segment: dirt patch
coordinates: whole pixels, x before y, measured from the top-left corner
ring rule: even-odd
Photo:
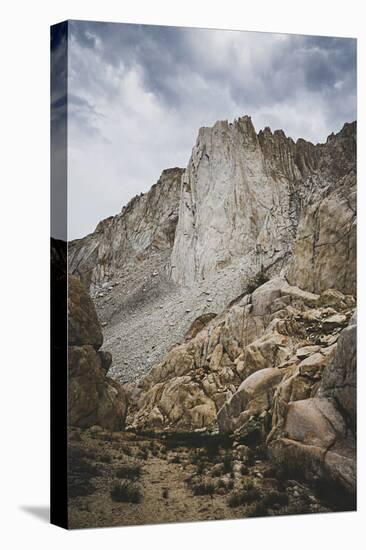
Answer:
[[[149,437],[126,433],[116,433],[90,429],[78,432],[78,436],[70,438],[69,449],[73,470],[79,471],[79,477],[70,476],[69,520],[71,528],[115,526],[227,519],[269,515],[280,515],[300,513],[326,512],[331,510],[316,494],[313,488],[290,479],[281,479],[267,459],[242,445],[228,446],[226,441],[216,441],[209,446],[205,441],[192,446],[187,441]],[[140,495],[133,501],[117,501],[121,485],[124,500],[127,485],[132,495]],[[89,490],[82,494],[74,488],[78,489],[83,483]]]

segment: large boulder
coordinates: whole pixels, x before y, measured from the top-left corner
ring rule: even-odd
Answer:
[[[68,281],[69,281],[68,290],[68,308],[69,312],[68,323],[68,344],[78,346],[89,345],[93,346],[97,351],[103,343],[103,336],[97,315],[93,303],[84,286],[79,279],[75,276],[70,275]]]
[[[115,431],[123,429],[127,405],[125,393],[119,383],[108,377],[102,363],[102,357],[89,345],[83,346],[70,346],[68,352],[69,381],[68,388],[69,425],[85,428],[96,425]]]
[[[270,331],[265,333],[262,337],[249,344],[239,356],[237,361],[236,368],[240,377],[244,380],[253,373],[269,366],[276,367],[284,363],[292,355],[292,343],[290,338],[286,335],[280,334],[275,331]]]
[[[253,307],[252,311],[253,315],[263,315],[271,313],[271,306],[275,300],[281,297],[281,290],[286,288],[289,286],[286,280],[280,277],[275,278],[270,280],[257,288],[252,294],[251,298],[251,302]]]
[[[299,369],[301,374],[300,366],[306,364],[305,375],[309,373],[309,368],[320,368],[322,372],[320,385],[314,397],[296,401],[287,399],[287,403],[280,391],[275,399],[276,425],[269,437],[270,449],[276,461],[306,478],[327,480],[337,485],[353,497],[356,491],[356,319],[354,315],[348,325],[340,334],[337,345],[326,357],[325,365],[318,352],[301,361]]]
[[[233,432],[244,427],[247,422],[254,416],[259,416],[264,414],[271,409],[274,392],[276,387],[284,376],[284,371],[276,368],[265,368],[254,373],[243,381],[238,390],[223,406],[218,412],[217,416],[219,429],[222,433],[229,432]]]
[[[69,425],[85,428],[94,425],[99,425],[104,428],[112,430],[118,430],[123,429],[127,410],[127,398],[121,385],[109,377],[107,373],[112,361],[111,353],[99,350],[103,342],[103,338],[97,315],[92,301],[79,279],[73,275],[68,277],[68,332],[69,336],[68,359],[68,417]]]
[[[342,331],[338,340],[336,354],[333,362],[328,365],[323,374],[321,386],[319,392],[321,396],[333,398],[340,409],[350,422],[353,430],[355,430],[356,420],[356,392],[357,386],[356,373],[357,351],[357,337],[356,314],[351,319],[348,326]]]
[[[275,460],[296,475],[311,480],[326,480],[339,486],[348,493],[354,494],[356,490],[356,474],[355,441],[348,429],[343,416],[331,400],[316,398],[312,398],[289,403],[282,436],[271,443],[270,449]]]

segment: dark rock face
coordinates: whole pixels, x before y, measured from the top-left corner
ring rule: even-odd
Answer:
[[[96,312],[91,299],[80,281],[75,276],[68,276],[68,309],[69,331],[68,364],[68,417],[69,425],[85,428],[96,425],[112,430],[118,430],[123,429],[127,410],[127,398],[120,384],[106,376],[112,360],[111,354],[103,351],[98,351],[103,342],[103,338]]]
[[[78,345],[76,346],[90,345],[97,350],[103,345],[103,337],[96,312],[92,301],[79,279],[70,275],[69,280],[68,293],[69,315],[68,340],[70,346]]]

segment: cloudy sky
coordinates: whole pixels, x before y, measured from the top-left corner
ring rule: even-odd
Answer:
[[[165,168],[187,164],[199,127],[210,126],[220,119],[232,120],[245,114],[250,114],[257,131],[266,126],[281,128],[295,140],[299,137],[321,143],[333,131],[339,131],[345,121],[356,119],[356,40],[349,39],[228,31],[72,21],[69,25],[68,120],[69,163],[68,167],[69,239],[81,237],[94,230],[100,220],[116,213],[136,194],[147,191]]]

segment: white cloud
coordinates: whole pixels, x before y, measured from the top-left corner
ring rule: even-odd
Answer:
[[[320,43],[322,48],[304,38],[260,33],[156,28],[126,25],[98,26],[79,22],[71,34],[69,52],[69,238],[80,237],[93,230],[100,220],[116,213],[136,194],[147,191],[157,180],[163,169],[174,166],[186,166],[199,129],[221,119],[231,120],[244,114],[251,115],[258,132],[261,127],[281,128],[294,139],[301,137],[314,141],[324,141],[327,135],[355,116],[354,72],[351,65],[348,72],[342,67],[349,62],[342,58],[342,43]],[[330,70],[324,63],[324,55],[331,64]]]

